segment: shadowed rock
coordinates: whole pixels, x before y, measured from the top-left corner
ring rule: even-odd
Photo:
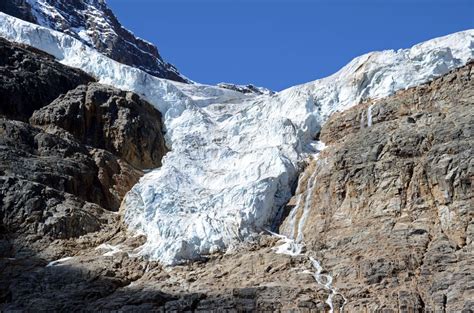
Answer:
[[[72,134],[77,140],[86,145],[109,151],[125,161],[138,168],[155,168],[161,166],[161,159],[167,151],[164,140],[162,130],[161,114],[148,103],[142,100],[135,94],[99,84],[93,83],[86,86],[80,86],[55,100],[49,105],[35,112],[30,120],[31,124],[45,127],[53,125],[61,128]]]
[[[0,40],[0,114],[8,118],[18,120],[27,121],[33,112],[48,104],[60,95],[65,93],[79,85],[94,81],[92,77],[79,70],[65,66],[55,61],[53,57],[30,47],[14,44],[1,38]]]

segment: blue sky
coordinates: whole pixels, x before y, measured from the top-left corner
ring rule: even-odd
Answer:
[[[331,75],[356,56],[375,50],[406,48],[425,40],[474,27],[474,0],[319,0],[121,0],[107,0],[124,26],[139,36],[156,44],[164,58],[175,65],[183,74],[198,82],[212,84],[227,82],[242,84],[251,83],[277,90]]]

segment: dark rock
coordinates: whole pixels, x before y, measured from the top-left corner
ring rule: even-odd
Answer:
[[[85,201],[92,202],[110,208],[102,192],[102,186],[98,178],[98,169],[95,162],[91,157],[87,149],[75,141],[66,140],[54,135],[43,132],[23,122],[0,119],[0,173],[3,175],[37,183],[67,193],[75,195]]]
[[[97,205],[82,200],[70,194],[62,192],[34,182],[6,176],[0,176],[0,198],[1,210],[0,212],[1,222],[8,232],[25,235],[40,236],[48,236],[52,239],[59,239],[76,238],[87,233],[97,231],[101,229],[101,222],[99,218],[102,215],[103,209]]]
[[[48,104],[60,95],[63,94],[79,85],[94,81],[94,79],[80,70],[73,69],[54,61],[53,57],[49,55],[32,48],[8,42],[0,37],[0,116],[2,115],[12,119],[27,121],[34,111]]]
[[[28,119],[32,111],[45,105],[47,100],[58,96],[59,91],[67,92],[78,84],[51,86],[60,83],[54,79],[70,80],[81,73],[56,63],[51,57],[36,51],[0,41],[6,48],[0,52],[10,53],[11,59],[1,59],[0,73],[10,75],[12,70],[19,83],[9,82],[1,86],[2,92],[12,106],[2,103],[2,109],[10,119],[0,117],[0,311],[30,310],[35,307],[47,311],[63,311],[67,308],[85,309],[84,304],[104,298],[143,276],[145,267],[140,261],[128,259],[126,253],[114,253],[114,258],[103,256],[102,250],[94,248],[120,234],[122,239],[120,216],[114,212],[118,210],[122,198],[143,173],[123,158],[127,158],[137,166],[158,166],[165,150],[161,129],[161,115],[136,95],[96,84],[79,87],[84,93],[85,104],[92,112],[84,108],[80,132],[76,132],[75,116],[56,114],[54,110],[69,109],[70,103],[54,102],[55,108],[48,107],[45,111],[51,110],[53,120],[73,134],[54,124],[42,124],[42,129],[14,119]],[[141,237],[132,237],[127,244],[133,249],[144,243]],[[152,291],[153,299],[166,301],[175,297]],[[39,102],[29,102],[28,97],[9,97],[16,94],[38,96]],[[45,267],[49,262],[64,257],[73,257],[55,265]],[[35,70],[43,68],[45,76]],[[96,140],[88,140],[87,135],[94,136]],[[85,258],[81,256],[88,253],[94,256]],[[98,309],[91,305],[87,310]],[[132,300],[123,305],[133,305]],[[83,83],[91,80],[87,76]],[[26,76],[26,83],[21,83]]]
[[[245,85],[239,85],[227,83],[219,83],[217,86],[221,88],[232,90],[246,94],[252,94],[263,95],[263,94],[267,95],[271,95],[275,94],[275,92],[266,88],[260,87],[255,86],[251,84]]]
[[[53,125],[61,128],[72,134],[77,140],[86,145],[101,149],[108,150],[123,160],[140,169],[149,168],[155,168],[161,166],[161,160],[167,151],[162,130],[161,114],[148,103],[140,99],[136,94],[95,83],[85,86],[81,86],[60,97],[49,105],[35,112],[29,121],[34,125],[46,127]]]

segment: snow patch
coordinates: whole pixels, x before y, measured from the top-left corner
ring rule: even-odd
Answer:
[[[95,248],[95,250],[103,250],[107,251],[102,255],[105,256],[113,256],[113,255],[122,251],[121,249],[121,245],[114,245],[106,244],[102,244]]]
[[[63,263],[73,258],[74,257],[64,257],[66,258],[62,258],[51,262],[46,265],[46,267],[60,266],[64,264],[61,263]]]

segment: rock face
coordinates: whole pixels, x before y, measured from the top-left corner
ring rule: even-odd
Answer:
[[[136,167],[141,169],[148,168],[156,168],[161,166],[161,158],[167,151],[162,133],[161,114],[148,103],[142,100],[134,93],[121,91],[111,87],[93,83],[86,86],[81,86],[54,101],[49,105],[35,112],[30,120],[33,125],[44,126],[53,125],[68,131],[79,141],[86,145],[109,151]]]
[[[189,80],[180,74],[174,66],[164,61],[153,44],[136,37],[129,31],[123,28],[113,13],[108,7],[104,0],[79,0],[75,1],[63,0],[46,0],[42,1],[30,0],[3,0],[0,4],[0,11],[18,18],[71,35],[102,53],[119,62],[139,68],[155,76],[182,82],[189,82]]]
[[[348,300],[346,307],[348,311],[424,311],[457,312],[472,309],[474,296],[472,285],[474,279],[473,228],[474,128],[474,69],[472,63],[428,84],[400,92],[388,98],[359,105],[349,110],[333,115],[322,130],[320,138],[328,147],[315,162],[311,163],[301,177],[297,192],[304,200],[297,208],[296,220],[286,219],[281,228],[287,235],[292,232],[291,226],[300,224],[302,213],[307,201],[308,213],[302,232],[308,248],[318,253],[323,264],[335,276],[335,284]],[[314,188],[308,189],[308,179],[313,175]],[[298,195],[290,202],[289,209],[294,209]]]
[[[57,277],[49,275],[44,266],[50,261],[66,256],[84,253],[113,237],[120,230],[121,224],[117,211],[124,196],[143,174],[142,168],[159,166],[165,152],[160,113],[133,93],[124,92],[96,83],[75,87],[80,83],[88,83],[93,79],[81,72],[56,63],[49,55],[1,41],[2,64],[0,68],[2,76],[0,109],[3,115],[0,120],[0,310],[18,308],[18,304],[33,296],[32,301],[21,309],[30,309],[39,304],[45,304],[44,310],[52,305],[46,305],[48,299],[39,300],[35,299],[33,284],[44,274],[54,287],[71,282],[82,284],[85,288],[79,298],[83,301],[89,297],[87,293],[93,285],[88,281],[94,277],[75,275],[75,279],[56,271]],[[59,304],[70,306],[78,297],[69,299],[67,293],[61,293],[70,302]],[[25,123],[31,115],[36,126]],[[61,96],[48,105],[48,101],[71,90],[68,94]],[[128,270],[139,265],[135,262]],[[62,310],[60,306],[53,306],[57,310]],[[91,135],[94,140],[87,140]]]
[[[85,201],[93,202],[109,208],[103,196],[100,183],[97,177],[97,166],[89,154],[87,148],[72,140],[63,139],[57,136],[46,133],[21,122],[2,120],[0,124],[1,168],[2,175],[18,178],[40,184],[57,190],[75,195]],[[14,204],[24,207],[17,200]]]
[[[80,70],[72,69],[54,61],[53,57],[45,53],[30,47],[15,44],[0,38],[0,114],[9,118],[27,121],[34,111],[48,104],[54,99],[79,85],[94,81],[94,79]]]

